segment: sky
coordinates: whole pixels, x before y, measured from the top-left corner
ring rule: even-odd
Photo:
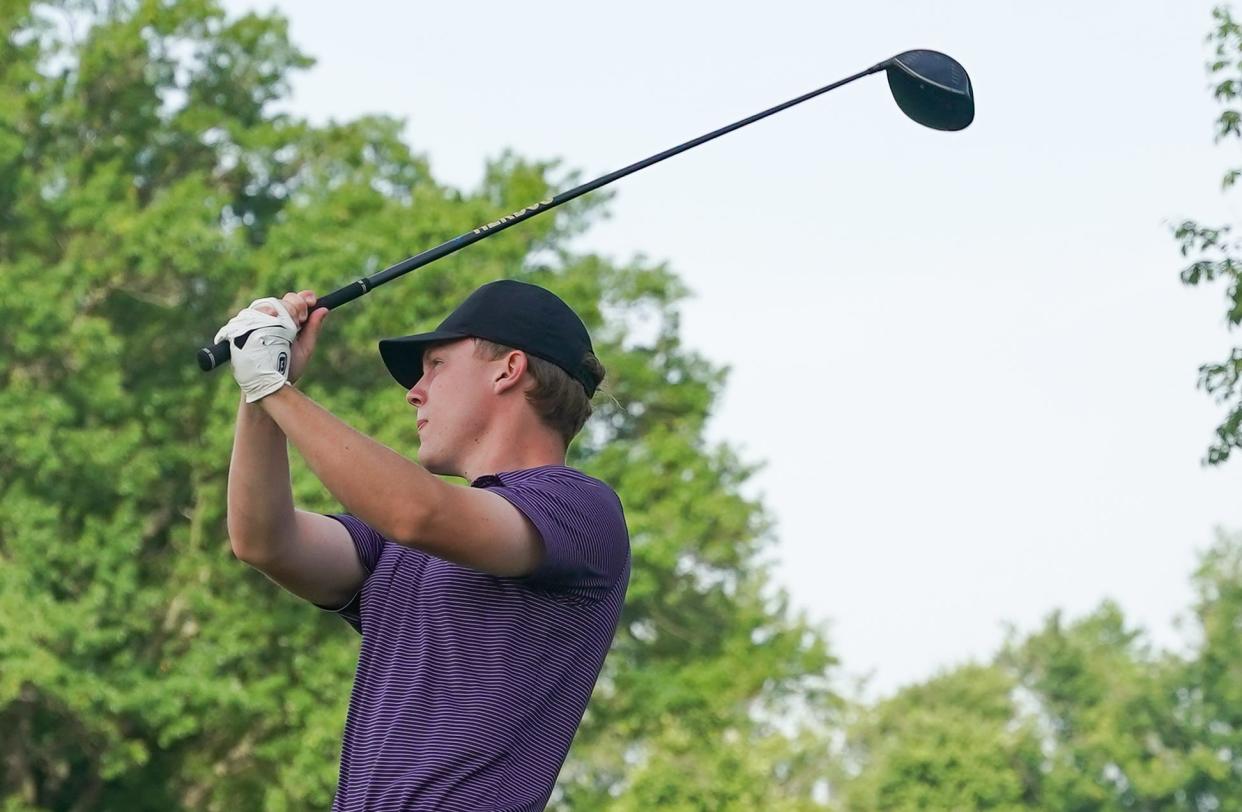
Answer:
[[[231,11],[278,8],[289,17],[292,37],[318,64],[296,80],[288,109],[319,122],[381,112],[406,119],[408,140],[441,182],[474,188],[486,162],[508,148],[529,159],[557,159],[589,179],[915,48],[941,49],[965,65],[975,85],[977,120],[963,133],[933,132],[903,118],[880,75],[868,77],[617,182],[609,219],[579,238],[575,246],[623,261],[639,255],[666,262],[695,293],[682,309],[685,343],[732,371],[708,432],[764,466],[750,487],[776,518],[773,575],[798,609],[827,630],[844,678],[866,678],[866,693],[878,695],[997,650],[1010,626],[1029,632],[1056,608],[1077,617],[1111,598],[1161,646],[1183,645],[1174,619],[1191,605],[1190,573],[1217,530],[1242,531],[1242,460],[1217,468],[1200,464],[1224,409],[1196,387],[1198,365],[1229,355],[1223,288],[1186,288],[1169,224],[1191,217],[1212,225],[1240,220],[1236,199],[1220,192],[1220,176],[1239,161],[1237,142],[1213,143],[1214,103],[1205,67],[1212,3],[1195,0],[829,2],[425,3],[226,0]]]

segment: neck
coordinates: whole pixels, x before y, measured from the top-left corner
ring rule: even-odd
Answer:
[[[462,459],[460,472],[469,484],[479,477],[505,471],[519,470],[549,465],[561,465],[565,463],[566,451],[560,439],[543,426],[508,430],[491,431],[476,439],[473,451]]]

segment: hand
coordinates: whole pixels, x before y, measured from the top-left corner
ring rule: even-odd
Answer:
[[[281,300],[270,298],[256,300],[217,332],[215,340],[230,340],[233,373],[249,403],[253,403],[298,379],[313,348],[327,310],[323,309],[313,318],[309,316],[309,308],[317,300],[311,291],[289,293]],[[299,325],[303,331],[299,337]]]
[[[300,331],[292,345],[292,356],[288,377],[289,383],[295,383],[301,376],[315,347],[323,322],[329,311],[325,308],[312,310],[317,301],[317,296],[313,291],[305,290],[296,293],[292,292],[286,293],[279,302],[289,314]],[[265,300],[257,309],[270,315],[276,316],[275,300]]]

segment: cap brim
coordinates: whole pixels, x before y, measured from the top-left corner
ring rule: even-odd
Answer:
[[[469,337],[460,333],[445,331],[433,331],[397,338],[383,339],[378,343],[381,357],[390,373],[397,382],[407,389],[412,388],[423,375],[423,354],[428,346],[436,343],[456,340]]]

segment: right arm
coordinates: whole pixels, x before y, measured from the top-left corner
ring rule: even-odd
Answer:
[[[330,517],[294,509],[285,434],[257,403],[248,405],[242,397],[239,407],[228,482],[227,526],[233,553],[241,560],[255,568],[292,593],[319,605],[335,607],[345,604],[360,588],[367,574],[358,557],[352,539],[343,525]]]

